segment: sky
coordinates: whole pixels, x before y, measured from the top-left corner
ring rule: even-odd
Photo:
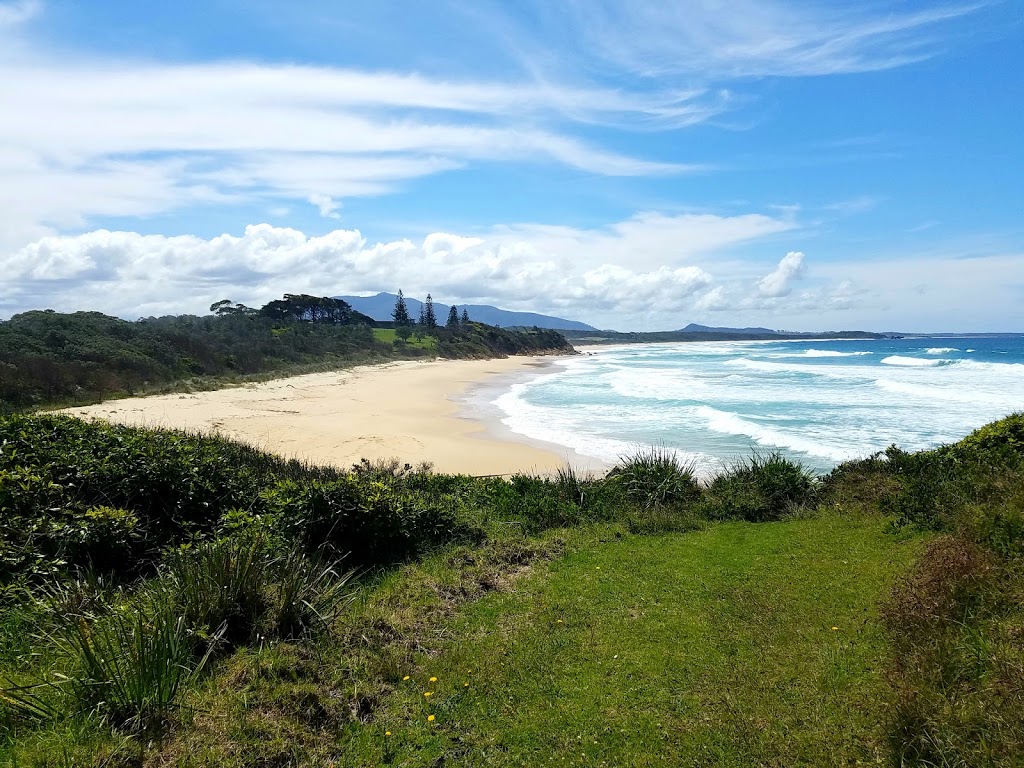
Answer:
[[[96,310],[127,318],[205,312],[222,298],[256,306],[287,293],[332,295],[403,291],[408,296],[549,313],[619,330],[669,330],[691,323],[801,330],[1024,331],[1024,4],[1018,0],[847,2],[814,0],[517,0],[356,0],[207,0],[202,3],[141,3],[134,0],[0,0],[0,318],[31,309]]]

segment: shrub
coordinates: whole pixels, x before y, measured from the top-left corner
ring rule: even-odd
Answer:
[[[282,521],[282,525],[309,549],[327,548],[346,557],[349,563],[356,566],[383,565],[402,561],[441,543],[469,535],[466,527],[460,524],[451,503],[435,502],[420,495],[407,493],[396,480],[364,480],[355,474],[327,482],[281,482],[262,495],[266,507]]]
[[[509,480],[511,494],[504,499],[506,503],[501,512],[506,519],[521,520],[529,531],[535,532],[547,529],[575,525],[583,519],[582,510],[578,499],[569,498],[561,493],[563,489],[555,482],[548,478],[522,473],[518,473]]]
[[[683,504],[696,500],[700,494],[700,487],[696,478],[694,463],[682,463],[675,452],[665,448],[652,447],[643,450],[631,457],[622,459],[613,476],[623,488],[627,499],[643,508],[652,508],[667,504]]]
[[[19,712],[36,717],[64,718],[78,714],[96,715],[116,726],[135,731],[146,731],[160,726],[177,706],[180,693],[202,671],[218,638],[214,636],[208,640],[205,652],[195,654],[196,641],[174,602],[164,599],[147,601],[139,600],[101,613],[62,613],[52,637],[59,653],[68,663],[66,671],[58,677],[28,686],[10,687],[0,692],[0,697]]]
[[[963,622],[974,610],[992,577],[992,565],[990,559],[976,544],[958,537],[942,536],[931,542],[924,550],[910,574],[894,587],[889,600],[883,610],[883,620],[890,633],[897,638],[912,643],[921,639],[922,634],[953,622]]]
[[[777,520],[798,507],[812,504],[816,498],[819,482],[815,475],[800,464],[775,451],[766,454],[754,453],[748,460],[743,460],[726,472],[714,478],[701,500],[701,510],[709,519],[738,519],[756,522]]]

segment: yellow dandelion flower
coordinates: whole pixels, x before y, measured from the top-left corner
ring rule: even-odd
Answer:
[[[424,691],[424,696],[428,698],[432,696],[434,692],[430,691],[426,691],[425,693]]]
[[[410,676],[408,675],[407,675],[403,677],[403,681],[407,681],[410,680]]]
[[[428,722],[433,722],[435,719],[435,715],[432,714],[427,717]]]
[[[834,631],[838,631],[840,627],[834,626],[830,628],[832,629],[830,630]]]
[[[559,619],[555,622],[561,624],[565,622],[561,619]]]
[[[436,677],[431,677],[430,679],[429,677],[429,682],[433,683],[438,681],[438,678]]]
[[[393,733],[389,730],[385,732],[385,736],[391,736],[392,734]]]

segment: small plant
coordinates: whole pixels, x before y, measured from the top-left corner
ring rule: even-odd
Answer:
[[[230,644],[245,642],[251,637],[268,608],[268,585],[273,576],[274,554],[262,536],[248,537],[236,536],[202,544],[195,548],[176,552],[170,557],[164,587],[173,593],[188,628],[210,632],[220,630]]]
[[[684,504],[696,500],[700,494],[700,485],[696,476],[694,462],[682,463],[674,451],[661,447],[649,447],[631,457],[621,459],[614,476],[624,488],[627,499],[643,508],[652,508],[668,504]]]
[[[800,464],[774,451],[766,454],[755,453],[748,459],[742,460],[729,470],[716,477],[709,486],[702,500],[703,511],[711,519],[739,519],[755,522],[777,520],[798,507],[812,504],[816,499],[819,483],[816,476]]]
[[[582,510],[587,506],[589,486],[591,482],[590,478],[584,477],[572,466],[567,465],[556,470],[554,482],[560,496],[576,505],[578,509]]]
[[[319,626],[327,626],[355,597],[355,591],[348,585],[355,572],[341,572],[337,570],[338,563],[325,562],[320,555],[308,556],[296,547],[278,562],[276,583],[278,600],[274,622],[274,629],[279,636],[287,638],[295,637]]]
[[[62,613],[52,636],[58,655],[67,661],[66,671],[46,681],[25,686],[12,686],[0,692],[0,698],[23,715],[53,719],[81,714],[98,716],[115,726],[136,732],[149,731],[159,727],[177,707],[180,694],[201,672],[219,639],[217,631],[207,639],[205,651],[196,654],[196,640],[174,602],[159,594],[154,600],[137,599],[128,604],[99,613]]]

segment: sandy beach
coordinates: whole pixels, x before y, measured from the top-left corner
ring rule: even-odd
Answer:
[[[504,474],[522,471],[549,472],[576,458],[571,449],[517,440],[472,414],[458,399],[470,388],[501,375],[512,375],[543,365],[543,358],[511,357],[507,359],[414,361],[359,367],[343,371],[310,374],[220,390],[124,399],[63,411],[76,416],[141,426],[173,428],[224,435],[282,455],[345,467],[365,458],[373,460],[395,457],[409,463],[431,462],[437,471],[475,474]]]

